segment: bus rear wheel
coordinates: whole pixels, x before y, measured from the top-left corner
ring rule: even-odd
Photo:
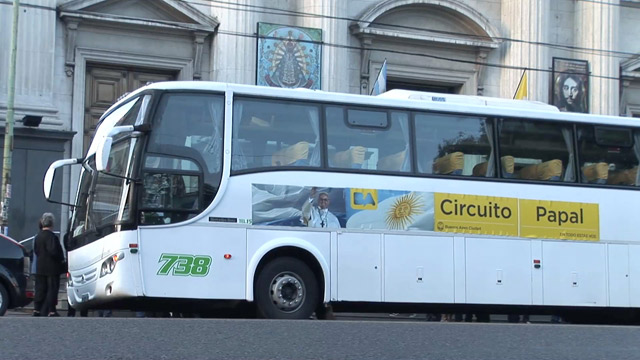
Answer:
[[[259,316],[271,319],[309,319],[318,305],[319,297],[318,282],[311,269],[299,259],[290,257],[275,258],[265,266],[259,274],[256,281],[254,291],[255,299]]]

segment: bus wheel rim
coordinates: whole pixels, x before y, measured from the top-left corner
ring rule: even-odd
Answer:
[[[287,312],[295,312],[304,302],[306,294],[304,283],[297,274],[287,272],[283,272],[275,276],[271,283],[271,300],[276,307],[282,311]]]

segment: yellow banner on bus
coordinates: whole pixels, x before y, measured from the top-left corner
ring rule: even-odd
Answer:
[[[434,193],[435,231],[512,236],[518,236],[518,199],[514,198],[440,193]]]
[[[553,201],[531,200],[526,200],[520,199],[520,236],[524,237],[561,239],[587,241],[599,241],[599,204]]]

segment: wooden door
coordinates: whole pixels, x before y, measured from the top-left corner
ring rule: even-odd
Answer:
[[[122,96],[143,86],[154,82],[175,80],[177,73],[148,69],[137,69],[121,67],[111,67],[95,65],[87,66],[85,101],[84,132],[84,153],[86,153],[100,118],[105,111]]]

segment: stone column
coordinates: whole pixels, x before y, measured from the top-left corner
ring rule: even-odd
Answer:
[[[256,0],[237,0],[234,6],[211,7],[211,14],[219,19],[220,23],[218,30],[213,37],[211,61],[212,76],[210,80],[223,82],[247,84],[255,84],[256,44],[256,38],[250,35],[257,33],[257,21],[256,12],[251,8],[246,12],[247,8],[241,5],[259,5]]]
[[[575,15],[576,43],[578,47],[596,50],[580,52],[579,58],[589,61],[589,66],[591,74],[589,78],[589,112],[594,114],[619,115],[619,85],[619,59],[613,56],[608,52],[618,50],[619,44],[620,0],[608,0],[604,2],[595,2],[579,1],[575,2]]]
[[[551,55],[548,47],[532,44],[549,42],[550,0],[502,0],[502,13],[503,35],[508,38],[521,40],[524,42],[507,41],[503,44],[505,65],[532,69],[527,72],[528,84],[528,99],[545,102],[549,102],[549,93],[550,73],[543,71],[537,71],[533,69],[551,69]],[[503,69],[501,73],[500,96],[504,98],[513,98],[524,70],[510,69]]]
[[[308,16],[299,18],[300,26],[315,28],[319,28],[323,30],[323,42],[329,44],[322,47],[322,69],[321,86],[322,90],[337,92],[349,92],[348,49],[339,47],[348,45],[348,38],[349,34],[348,21],[333,18]],[[298,3],[298,11],[332,17],[346,17],[347,13],[347,1],[341,0],[300,0]]]

